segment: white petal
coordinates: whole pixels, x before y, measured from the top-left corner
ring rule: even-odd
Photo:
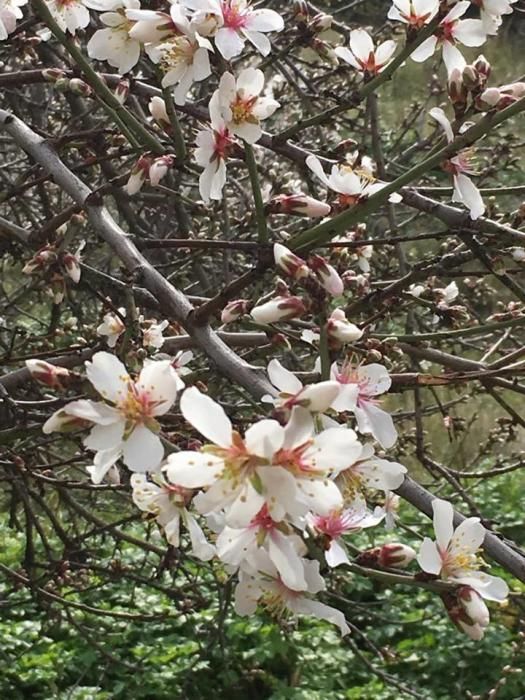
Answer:
[[[333,540],[330,545],[328,550],[324,552],[327,565],[333,568],[343,564],[348,564],[349,562],[348,556],[346,551],[343,547],[337,540]]]
[[[249,13],[247,21],[247,26],[250,30],[254,30],[260,32],[281,31],[284,27],[284,22],[282,17],[275,11],[267,9],[259,9]]]
[[[313,616],[319,619],[327,621],[334,624],[339,627],[342,637],[351,632],[350,629],[342,612],[334,608],[315,600],[300,597],[295,599],[290,607],[295,613],[300,613]]]
[[[371,402],[363,401],[354,411],[358,424],[360,432],[367,433],[371,433],[384,449],[388,449],[394,445],[397,440],[397,433],[391,415]]]
[[[478,189],[469,177],[462,173],[460,173],[454,177],[454,182],[455,186],[454,190],[453,201],[458,202],[462,202],[470,211],[470,216],[473,221],[482,216],[486,208],[482,197]]]
[[[223,461],[213,455],[198,452],[186,451],[169,454],[164,470],[170,482],[185,488],[198,488],[208,486],[214,483],[219,476],[224,466]]]
[[[111,402],[116,403],[124,399],[127,394],[128,386],[130,379],[129,375],[125,367],[122,363],[115,355],[105,352],[98,352],[93,357],[91,362],[86,362],[86,373],[89,380],[100,395]]]
[[[270,558],[279,572],[284,583],[288,588],[298,591],[306,589],[306,583],[302,561],[297,552],[291,539],[285,536],[275,528],[268,536],[268,551]]]
[[[239,35],[234,29],[226,28],[220,28],[214,38],[216,47],[225,59],[229,60],[238,55],[242,52],[245,43],[244,38]]]
[[[364,29],[358,29],[350,31],[350,49],[357,58],[367,63],[370,53],[374,53],[374,44],[370,35]]]
[[[202,393],[195,387],[191,387],[184,392],[180,401],[180,409],[185,419],[208,440],[213,443],[222,447],[230,447],[232,443],[232,425],[221,406],[214,401],[208,396]]]
[[[112,449],[98,452],[95,456],[94,460],[94,464],[86,468],[91,477],[92,483],[96,484],[100,484],[103,480],[107,473],[114,465],[121,455],[121,450],[119,448]]]
[[[273,456],[282,446],[284,439],[284,429],[276,420],[262,420],[257,423],[252,425],[245,433],[245,442],[248,452],[268,460],[271,460]]]
[[[147,394],[150,401],[156,404],[152,415],[163,415],[171,408],[177,396],[179,384],[175,370],[173,369],[169,360],[164,361],[152,361],[146,364],[141,371],[136,386],[142,395]]]
[[[409,57],[416,62],[423,62],[433,55],[435,51],[437,43],[437,39],[435,36],[431,36],[421,43]]]
[[[484,526],[479,522],[479,518],[471,517],[462,522],[455,531],[451,539],[449,547],[451,554],[468,552],[475,553],[481,546],[485,538],[486,530]]]
[[[427,537],[425,537],[421,545],[419,553],[417,557],[417,561],[419,565],[425,572],[437,575],[440,573],[442,566],[442,561],[439,552],[435,543]]]
[[[454,140],[454,136],[451,124],[449,120],[446,116],[444,111],[440,108],[432,108],[429,113],[440,125],[443,129],[446,135],[448,141],[451,142]]]
[[[121,449],[121,445],[125,427],[125,421],[121,420],[110,425],[97,425],[93,427],[89,435],[84,441],[84,445],[89,449],[96,451],[101,451],[116,448]]]
[[[285,434],[283,447],[288,449],[302,445],[312,436],[314,429],[314,423],[311,414],[305,409],[296,405],[292,410],[291,416],[285,428]]]
[[[437,545],[442,550],[446,550],[451,542],[454,529],[453,526],[453,507],[449,502],[441,499],[434,499],[432,503],[433,511],[433,522]]]
[[[130,470],[140,472],[154,471],[159,467],[164,455],[164,448],[158,435],[157,435],[143,425],[138,425],[127,439],[122,443],[123,461]]]
[[[294,374],[282,366],[280,362],[276,359],[270,361],[267,369],[269,378],[273,385],[281,391],[291,395],[295,395],[303,388],[303,384],[296,378]]]
[[[215,553],[215,549],[207,540],[201,528],[194,517],[185,510],[184,513],[183,518],[189,534],[192,547],[192,552],[194,556],[203,561],[208,561],[214,557]]]

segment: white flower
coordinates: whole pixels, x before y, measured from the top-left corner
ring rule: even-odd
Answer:
[[[160,66],[164,74],[161,84],[165,87],[176,85],[174,92],[174,100],[177,105],[184,105],[189,91],[194,82],[202,81],[211,74],[211,69],[208,55],[212,48],[210,42],[196,34],[192,35],[182,34],[170,36],[159,43],[147,46],[146,51],[151,60]]]
[[[279,615],[286,613],[310,615],[337,625],[343,635],[348,634],[350,630],[342,613],[335,609],[311,598],[311,596],[325,589],[325,583],[319,572],[319,565],[318,561],[302,560],[306,585],[303,594],[287,587],[280,576],[279,572],[264,550],[260,549],[243,564],[239,576],[239,582],[235,591],[235,607],[237,614],[245,616],[254,614],[259,603],[266,606],[270,612]]]
[[[403,465],[376,457],[372,445],[365,445],[358,460],[353,463],[348,458],[348,467],[339,474],[336,480],[343,494],[345,503],[352,502],[358,494],[362,494],[364,489],[368,488],[388,492],[396,489],[403,483],[407,470]]]
[[[219,84],[218,95],[220,113],[227,129],[250,144],[257,142],[262,134],[261,121],[271,116],[280,105],[273,99],[260,96],[264,86],[264,75],[262,71],[254,68],[247,68],[240,73],[237,79],[229,72],[223,73]]]
[[[347,320],[346,316],[343,310],[338,308],[333,311],[327,322],[327,333],[329,338],[333,339],[339,343],[350,343],[360,339],[363,335],[363,331]]]
[[[46,0],[47,7],[56,22],[62,31],[68,31],[72,34],[76,33],[77,29],[84,29],[89,23],[90,19],[90,15],[84,0]]]
[[[130,36],[129,31],[133,25],[126,16],[125,8],[136,9],[140,8],[140,0],[115,0],[106,2],[106,9],[111,10],[100,15],[100,20],[106,27],[95,32],[88,43],[87,48],[89,56],[98,60],[106,61],[112,66],[118,69],[121,74],[128,72],[137,64],[140,56],[140,41]]]
[[[467,174],[472,174],[472,166],[470,162],[471,152],[467,150],[463,150],[453,157],[446,161],[445,169],[453,175],[454,189],[452,201],[463,203],[470,211],[470,217],[474,220],[478,219],[485,211],[485,206],[483,200],[479,191]],[[450,122],[441,108],[432,108],[429,113],[440,125],[444,130],[448,143],[454,142],[454,136]]]
[[[97,327],[96,332],[99,335],[106,336],[106,342],[110,348],[114,348],[119,338],[126,329],[125,323],[123,321],[120,317],[113,313],[108,313],[103,317],[103,322]],[[124,317],[126,316],[126,312],[125,308],[120,308],[118,309],[120,316]]]
[[[343,164],[333,165],[330,176],[326,175],[319,159],[313,155],[309,155],[306,160],[306,164],[325,186],[339,194],[338,200],[341,208],[346,208],[354,205],[381,190],[387,183],[377,181],[368,168],[354,169],[350,164]],[[388,199],[392,202],[399,202],[402,198],[394,192]]]
[[[233,528],[226,526],[219,535],[216,543],[218,556],[223,562],[236,567],[240,566],[243,561],[256,553],[259,547],[263,547],[279,574],[286,587],[295,590],[304,590],[307,586],[304,576],[303,560],[299,556],[298,549],[306,549],[300,538],[290,532],[289,528],[273,521],[265,505],[246,528]]]
[[[233,428],[223,409],[209,397],[192,388],[185,391],[181,399],[180,408],[185,419],[214,444],[206,446],[199,452],[180,452],[170,455],[165,469],[170,481],[186,488],[208,487],[208,491],[195,497],[195,505],[200,513],[207,514],[226,508],[226,523],[233,527],[246,527],[266,504],[270,517],[277,522],[287,518],[296,519],[309,510],[323,514],[341,505],[341,495],[334,482],[327,478],[331,471],[345,468],[353,454],[356,458],[363,451],[353,431],[338,427],[314,435],[314,423],[309,412],[297,406],[293,408],[290,420],[285,428],[273,420],[262,420],[248,428],[243,439]]]
[[[356,533],[362,529],[375,526],[384,518],[384,514],[379,508],[372,513],[367,509],[366,502],[359,496],[347,507],[332,511],[328,516],[308,515],[307,522],[316,533],[323,535],[326,539],[325,559],[330,568],[349,563],[347,550],[341,538],[345,534]]]
[[[148,327],[143,330],[143,347],[150,347],[158,350],[163,346],[165,339],[162,332],[169,326],[169,322],[166,320],[159,323],[152,322]]]
[[[439,0],[393,0],[393,4],[388,13],[388,18],[394,20],[400,21],[415,29],[420,29],[431,21],[438,13],[440,4]]]
[[[28,0],[0,0],[0,40],[4,40],[8,38],[8,35],[15,30],[17,20],[22,18],[23,14],[20,8],[27,4]]]
[[[242,52],[246,39],[252,43],[263,56],[269,55],[271,48],[271,44],[265,34],[274,31],[280,32],[284,27],[283,19],[277,12],[267,9],[252,10],[247,0],[183,0],[183,4],[188,8],[194,11],[191,22],[196,31],[204,36],[213,36],[217,48],[226,60],[230,60]]]
[[[234,136],[228,129],[221,113],[219,98],[219,92],[215,90],[209,104],[210,119],[211,123],[209,127],[198,131],[196,138],[197,148],[194,153],[194,158],[198,165],[204,168],[199,180],[199,189],[201,196],[206,203],[212,200],[221,200],[223,190],[226,180],[226,160],[235,142]]]
[[[273,403],[275,407],[290,410],[295,406],[301,406],[312,412],[325,412],[333,402],[339,392],[339,384],[335,381],[326,381],[304,386],[300,380],[291,372],[282,366],[278,359],[272,359],[268,365],[267,371],[271,382],[280,392],[277,397],[267,396],[263,397],[263,401]]]
[[[386,41],[381,44],[375,49],[372,38],[364,29],[357,29],[350,32],[349,48],[345,47],[336,47],[335,52],[337,56],[354,67],[361,73],[373,76],[381,72],[389,63],[396,49],[396,42],[392,40]]]
[[[340,383],[341,387],[339,392],[332,404],[332,408],[337,411],[352,411],[357,419],[358,430],[362,433],[371,433],[383,448],[387,449],[393,446],[397,439],[397,433],[391,416],[379,407],[379,401],[376,397],[387,392],[391,385],[391,378],[385,367],[376,363],[361,365],[355,369],[350,362],[345,362],[339,370],[337,363],[332,364],[331,375],[333,380]]]
[[[466,61],[456,45],[458,42],[472,48],[480,46],[486,41],[487,33],[482,20],[476,19],[460,19],[470,7],[470,0],[462,0],[453,6],[441,22],[435,33],[416,48],[410,57],[417,62],[422,62],[433,55],[438,46],[442,47],[443,57],[449,76],[455,68],[462,71],[466,65]]]
[[[190,537],[192,554],[203,561],[209,561],[215,554],[215,548],[207,542],[205,535],[193,515],[188,512],[186,505],[191,495],[190,492],[179,489],[169,484],[158,474],[154,476],[152,481],[148,480],[144,474],[131,474],[132,497],[135,505],[143,511],[155,515],[157,521],[164,529],[167,541],[175,547],[180,547],[180,522],[184,523]]]
[[[61,409],[44,424],[43,431],[49,433],[57,430],[57,420],[63,415],[82,419],[95,425],[84,442],[87,448],[96,452],[93,467],[89,468],[94,483],[100,483],[109,469],[121,457],[130,470],[139,472],[154,471],[159,467],[164,455],[164,448],[158,434],[160,427],[155,419],[169,410],[175,400],[177,392],[177,382],[170,361],[148,362],[141,371],[137,381],[132,380],[123,364],[113,355],[106,352],[97,352],[91,362],[86,362],[87,378],[106,402],[82,400],[72,402]]]
[[[502,15],[512,14],[513,10],[512,5],[518,0],[476,0],[475,3],[480,8],[481,20],[487,33],[492,35],[496,34],[502,23]]]
[[[134,23],[130,30],[130,36],[144,44],[153,44],[158,43],[164,40],[168,37],[183,34],[189,34],[193,35],[193,31],[189,26],[189,21],[181,7],[176,2],[172,2],[170,10],[170,14],[158,11],[138,9],[126,9],[126,15],[129,20]]]
[[[466,518],[454,531],[452,506],[449,502],[439,499],[432,501],[434,530],[436,537],[435,542],[427,537],[423,540],[418,557],[418,562],[422,569],[428,573],[438,575],[443,579],[473,587],[484,599],[499,601],[504,600],[508,594],[508,587],[504,580],[479,571],[481,562],[476,555],[485,538],[486,530],[477,517]]]

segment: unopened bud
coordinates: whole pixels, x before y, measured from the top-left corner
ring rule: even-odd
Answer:
[[[316,275],[323,288],[330,294],[335,297],[340,296],[344,291],[344,283],[337,271],[320,255],[314,254],[309,259],[309,266]]]
[[[84,81],[78,78],[74,78],[69,81],[69,90],[75,94],[87,97],[92,94],[92,88]]]
[[[151,159],[149,156],[143,155],[136,162],[130,174],[130,176],[125,188],[128,194],[132,195],[138,192],[142,187],[149,173],[151,165]]]
[[[167,111],[165,102],[162,98],[158,96],[154,96],[150,101],[148,107],[150,113],[155,120],[163,125],[170,125],[170,120]]]
[[[123,105],[126,101],[130,91],[130,81],[126,79],[121,79],[114,90],[114,94],[119,103]]]
[[[41,71],[42,75],[47,82],[56,83],[60,79],[65,78],[65,72],[57,68],[46,68]]]
[[[279,195],[271,199],[267,206],[269,213],[276,213],[300,215],[312,218],[316,218],[328,215],[331,211],[330,205],[303,194],[294,194],[292,195]]]
[[[476,60],[474,64],[473,64],[475,69],[483,78],[485,83],[490,76],[491,72],[491,65],[482,53]]]
[[[229,302],[223,310],[221,314],[221,320],[223,324],[227,324],[235,321],[247,313],[249,301],[240,299],[242,300],[236,300]]]
[[[468,93],[465,84],[464,85],[462,74],[456,67],[451,73],[448,84],[448,94],[453,105],[466,105]]]
[[[475,590],[469,586],[462,586],[457,592],[458,600],[472,622],[478,624],[482,627],[486,627],[489,625],[490,619],[489,611],[480,594]]]
[[[343,310],[341,309],[335,309],[329,318],[326,326],[329,339],[334,339],[340,343],[349,343],[360,339],[363,335],[363,331],[353,324],[348,321]]]
[[[480,88],[480,76],[478,72],[475,67],[471,65],[466,65],[461,73],[461,78],[464,85],[465,89],[470,90],[476,90]],[[458,73],[461,72],[457,69],[454,69],[453,72],[457,71]]]
[[[502,96],[500,90],[494,87],[495,88],[489,88],[482,92],[476,99],[476,107],[481,110],[492,109],[499,105]]]
[[[310,271],[306,263],[303,259],[296,255],[285,246],[276,242],[273,249],[274,255],[274,259],[277,266],[288,275],[294,279],[298,280],[310,276]]]
[[[63,388],[67,385],[68,381],[71,377],[71,373],[65,368],[53,365],[41,360],[26,360],[26,366],[34,380],[46,386],[53,388]]]
[[[252,309],[251,314],[252,318],[258,323],[273,323],[302,316],[307,311],[304,302],[300,297],[292,296],[280,296]]]
[[[293,17],[300,21],[307,22],[310,16],[308,4],[305,0],[294,0],[293,5]]]
[[[388,568],[405,568],[416,558],[416,552],[412,547],[399,543],[391,543],[381,546],[378,556],[378,565]]]
[[[175,162],[175,157],[172,155],[166,155],[155,159],[151,165],[148,172],[151,185],[157,186]]]
[[[314,16],[308,24],[308,28],[315,33],[319,33],[323,31],[327,30],[331,27],[333,19],[331,15],[321,12]]]
[[[61,77],[54,81],[54,87],[57,91],[62,92],[67,92],[69,89],[70,84],[70,80],[65,77]]]

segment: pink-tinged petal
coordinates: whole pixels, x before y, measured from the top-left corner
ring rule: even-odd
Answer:
[[[307,157],[306,162],[307,167],[321,180],[326,187],[330,189],[332,188],[331,183],[324,171],[320,161],[315,155],[311,155]]]
[[[344,46],[339,46],[334,49],[335,54],[344,61],[350,65],[358,70],[362,70],[362,67],[359,63],[350,49]]]
[[[248,527],[251,522],[265,504],[265,497],[254,489],[250,482],[246,482],[240,490],[236,497],[231,503],[227,509],[226,516],[226,522],[230,527],[237,528],[241,528]]]
[[[100,395],[104,398],[114,403],[118,403],[126,397],[130,380],[129,375],[125,367],[122,363],[115,355],[105,352],[98,352],[93,356],[92,360],[86,362],[86,372],[88,379]]]
[[[170,409],[174,402],[178,393],[179,381],[177,381],[177,375],[169,360],[164,361],[151,361],[144,365],[140,373],[136,386],[141,394],[147,394],[150,401],[156,404],[152,415],[163,415]]]
[[[374,44],[370,35],[364,29],[358,29],[350,31],[350,39],[349,41],[350,49],[357,58],[367,63],[370,53],[374,53]]]
[[[208,396],[202,393],[195,387],[191,387],[184,392],[180,401],[180,407],[182,414],[187,421],[208,440],[212,443],[227,448],[231,446],[232,442],[232,425],[221,406],[214,401]]]
[[[304,569],[301,558],[299,556],[291,539],[285,536],[276,529],[274,529],[269,533],[267,543],[269,556],[278,571],[283,582],[288,588],[297,591],[306,590],[306,581],[304,575]]]
[[[421,545],[419,553],[417,557],[417,561],[419,565],[425,572],[436,575],[439,575],[442,567],[442,560],[435,542],[433,542],[430,538],[425,537]]]
[[[486,208],[482,197],[478,189],[469,177],[462,173],[460,173],[454,177],[454,188],[453,201],[462,203],[470,210],[470,219],[475,220],[482,216]]]
[[[299,379],[296,378],[294,374],[282,366],[280,362],[276,359],[272,359],[268,365],[267,370],[270,380],[274,386],[282,392],[292,395],[296,394],[302,390],[303,386]]]
[[[437,121],[444,131],[447,139],[451,143],[454,139],[454,135],[451,124],[450,120],[446,116],[444,111],[440,108],[432,108],[429,113],[432,118]]]
[[[130,470],[140,472],[155,471],[159,467],[164,456],[164,449],[160,437],[143,425],[138,425],[127,439],[122,443],[123,461]]]
[[[269,32],[273,31],[280,32],[284,27],[284,20],[277,12],[267,9],[261,9],[259,10],[251,11],[248,16],[246,26],[249,30],[253,30],[259,32]]]
[[[101,451],[96,454],[94,458],[94,464],[85,468],[91,477],[92,483],[99,484],[103,481],[107,473],[115,464],[122,455],[120,448],[114,448],[105,451]]]
[[[328,550],[325,553],[325,558],[327,565],[333,568],[343,564],[349,564],[348,554],[344,548],[337,540],[333,540],[330,545]]]
[[[312,435],[314,431],[314,424],[313,419],[309,411],[296,405],[292,410],[290,418],[285,428],[285,433],[283,447],[289,449],[304,444]]]
[[[336,398],[332,403],[332,408],[337,412],[349,411],[353,412],[356,407],[359,394],[359,388],[357,384],[341,384],[338,396]]]
[[[243,49],[245,41],[243,37],[234,29],[224,27],[219,29],[214,38],[216,47],[226,60],[230,60],[241,53]]]
[[[462,72],[466,64],[466,62],[460,50],[451,43],[446,41],[443,45],[442,54],[443,52],[443,58],[449,77],[450,77],[455,70]]]
[[[454,530],[453,523],[453,507],[449,502],[441,499],[434,499],[432,503],[433,513],[433,522],[437,545],[441,551],[446,551],[452,539]]]
[[[386,392],[390,389],[392,382],[391,378],[387,370],[384,366],[377,363],[371,363],[371,364],[359,366],[357,370],[361,391],[368,396],[374,396],[382,394]]]
[[[109,425],[95,425],[92,429],[89,435],[84,441],[85,448],[95,451],[102,451],[117,448],[121,449],[121,445],[125,427],[125,420],[121,420]]]
[[[205,487],[214,483],[218,478],[224,468],[224,464],[222,460],[216,456],[204,453],[188,451],[180,451],[182,452],[173,453],[168,456],[166,465],[163,469],[171,483],[190,489]]]
[[[416,62],[420,63],[425,61],[433,55],[435,51],[437,44],[437,39],[435,36],[431,36],[420,44],[410,56],[410,58]]]
[[[259,421],[248,428],[245,434],[245,444],[247,449],[250,454],[256,455],[270,461],[275,453],[281,448],[284,440],[284,429],[277,421],[268,419]]]
[[[202,530],[193,515],[184,510],[183,517],[184,522],[188,531],[191,543],[191,547],[193,555],[202,561],[208,561],[215,556],[215,549],[207,540]]]
[[[481,546],[485,538],[486,530],[477,517],[471,517],[462,522],[455,531],[451,539],[449,547],[451,554],[462,553],[475,553]]]
[[[342,612],[334,608],[315,600],[299,597],[294,599],[289,606],[292,611],[298,614],[304,614],[315,617],[319,619],[324,620],[336,625],[339,629],[342,636],[350,633],[350,629]]]
[[[461,576],[453,579],[454,580],[474,588],[481,596],[487,600],[498,602],[503,602],[508,596],[509,592],[509,588],[506,582],[502,579],[485,573],[481,571],[475,571],[466,576]]]

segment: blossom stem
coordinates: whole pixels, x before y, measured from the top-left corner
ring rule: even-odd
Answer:
[[[320,348],[321,371],[321,380],[325,381],[330,379],[330,355],[328,343],[327,322],[326,318],[323,318],[322,321],[320,333],[320,343],[319,350]]]
[[[264,206],[257,169],[257,165],[254,153],[253,147],[245,141],[244,145],[245,153],[245,158],[249,173],[253,194],[257,224],[258,234],[258,239],[259,243],[269,243],[269,238],[266,217],[264,210]]]

